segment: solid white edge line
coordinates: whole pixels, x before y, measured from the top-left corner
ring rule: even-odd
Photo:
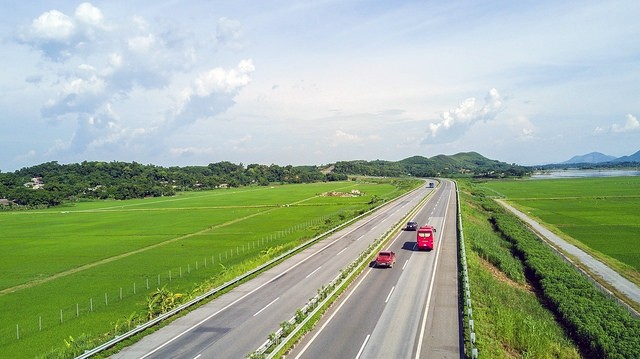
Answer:
[[[202,324],[250,295],[284,275],[290,271],[323,251],[327,248],[341,240],[347,235],[356,230],[357,228],[354,229],[333,241],[317,251],[288,268],[272,279],[259,286],[225,306],[219,310],[193,325],[174,337],[165,342],[144,355],[139,358],[141,359],[146,358],[160,350]]]
[[[360,349],[355,358],[355,359],[359,359],[370,337],[370,334],[368,334],[365,339],[363,343],[360,348]]]
[[[193,325],[174,337],[165,342],[151,351],[140,357],[140,359],[147,358],[171,343],[220,313],[257,291],[268,284],[279,278],[291,270],[295,268],[326,249],[341,240],[349,234],[357,230],[360,227],[356,227],[346,233],[317,251],[290,267],[272,279],[259,286],[225,306],[219,310]],[[377,215],[374,215],[371,220],[375,219]],[[359,238],[365,237],[363,235]]]
[[[435,279],[435,275],[437,271],[437,265],[440,254],[441,245],[443,240],[444,233],[444,229],[446,224],[446,220],[449,206],[448,206],[451,196],[451,190],[449,190],[449,198],[447,202],[447,206],[445,208],[445,212],[443,224],[441,230],[442,235],[439,242],[435,260],[433,268],[432,276],[427,297],[424,314],[422,320],[420,333],[416,350],[415,358],[420,358],[421,354],[422,344],[426,325],[426,321],[428,316],[429,307],[434,285]]]
[[[261,312],[265,310],[279,299],[279,297],[278,297],[264,307],[257,312],[253,315],[254,317],[261,313]]]

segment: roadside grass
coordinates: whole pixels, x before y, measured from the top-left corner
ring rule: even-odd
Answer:
[[[81,202],[54,209],[35,211],[0,212],[0,221],[3,231],[0,247],[3,259],[0,263],[0,306],[2,313],[0,324],[0,357],[28,358],[40,355],[52,348],[64,346],[64,339],[87,337],[96,338],[112,332],[116,324],[136,312],[143,312],[149,294],[165,286],[175,293],[190,293],[204,284],[212,288],[231,278],[231,274],[247,270],[247,265],[256,266],[335,225],[353,217],[369,208],[374,197],[385,198],[403,193],[390,183],[346,181],[345,182],[246,188],[184,193],[174,197],[120,201]],[[363,195],[358,197],[325,197],[321,194],[328,191],[350,191],[357,188]]]
[[[532,217],[546,224],[548,228],[571,243],[590,253],[635,283],[640,285],[640,239],[638,235],[640,228],[640,177],[615,177],[609,178],[509,181],[494,181],[483,183],[482,187],[502,194],[511,203]]]
[[[468,181],[458,181],[465,238],[467,245],[467,261],[470,284],[478,352],[482,358],[580,358],[579,351],[556,321],[553,314],[539,300],[536,294],[526,280],[524,267],[520,259],[513,254],[510,243],[495,233],[489,220],[489,215],[476,199],[479,194],[470,186]]]

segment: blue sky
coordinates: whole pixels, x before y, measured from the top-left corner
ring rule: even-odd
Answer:
[[[0,171],[8,172],[45,162],[120,161],[167,166],[205,165],[221,161],[286,165],[325,164],[343,160],[397,160],[416,155],[426,156],[474,151],[492,159],[526,165],[559,162],[594,151],[614,156],[630,155],[640,148],[640,1],[354,1],[350,0],[300,1],[48,1],[0,2],[0,93]]]

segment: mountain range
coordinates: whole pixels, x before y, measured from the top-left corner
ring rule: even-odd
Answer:
[[[608,155],[598,152],[592,152],[587,154],[575,156],[568,160],[559,164],[597,164],[610,163],[615,164],[629,162],[640,162],[640,151],[637,152],[628,156],[617,157]]]

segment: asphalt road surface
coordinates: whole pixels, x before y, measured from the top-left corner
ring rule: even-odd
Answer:
[[[374,213],[339,231],[231,291],[151,334],[129,347],[112,356],[112,358],[244,358],[263,344],[271,333],[275,332],[281,323],[293,317],[297,308],[302,308],[318,289],[332,280],[372,242],[406,217],[433,189],[423,187],[408,195],[389,203]],[[442,197],[441,193],[446,193],[447,202],[456,197],[451,194],[451,182],[445,182],[432,197]],[[455,228],[455,208],[450,203],[447,224],[447,233]],[[439,252],[444,256],[448,246],[444,246],[440,251],[413,253],[418,256],[433,257]],[[439,228],[444,224],[444,211],[439,209],[439,214],[432,219]],[[457,296],[444,299],[445,305],[457,307]],[[443,284],[457,290],[456,278],[453,274],[453,280]],[[417,277],[420,281],[429,280],[432,271]],[[452,238],[443,240],[455,246],[455,233]],[[431,300],[432,306],[439,302],[438,296],[434,295]],[[400,266],[389,269],[388,273],[400,272]],[[419,223],[426,223],[427,218],[421,213]],[[451,253],[455,270],[455,247]],[[426,327],[435,319],[426,317]],[[429,266],[414,264],[427,271]],[[429,348],[429,343],[424,342],[424,349]],[[438,244],[443,241],[440,236]],[[386,272],[376,271],[381,274]]]
[[[439,191],[417,214],[415,220],[420,224],[431,224],[437,228],[435,249],[431,251],[418,251],[414,249],[416,232],[403,230],[388,246],[397,254],[396,266],[390,269],[380,268],[368,268],[352,287],[313,330],[288,354],[289,358],[462,358],[464,348],[458,296],[457,271],[456,204],[455,188],[451,182],[444,181]]]
[[[617,272],[577,247],[567,242],[528,216],[502,200],[496,200],[502,205],[528,224],[533,230],[557,248],[562,252],[578,261],[588,268],[589,272],[606,282],[629,300],[640,303],[640,289],[637,285],[623,277]]]

